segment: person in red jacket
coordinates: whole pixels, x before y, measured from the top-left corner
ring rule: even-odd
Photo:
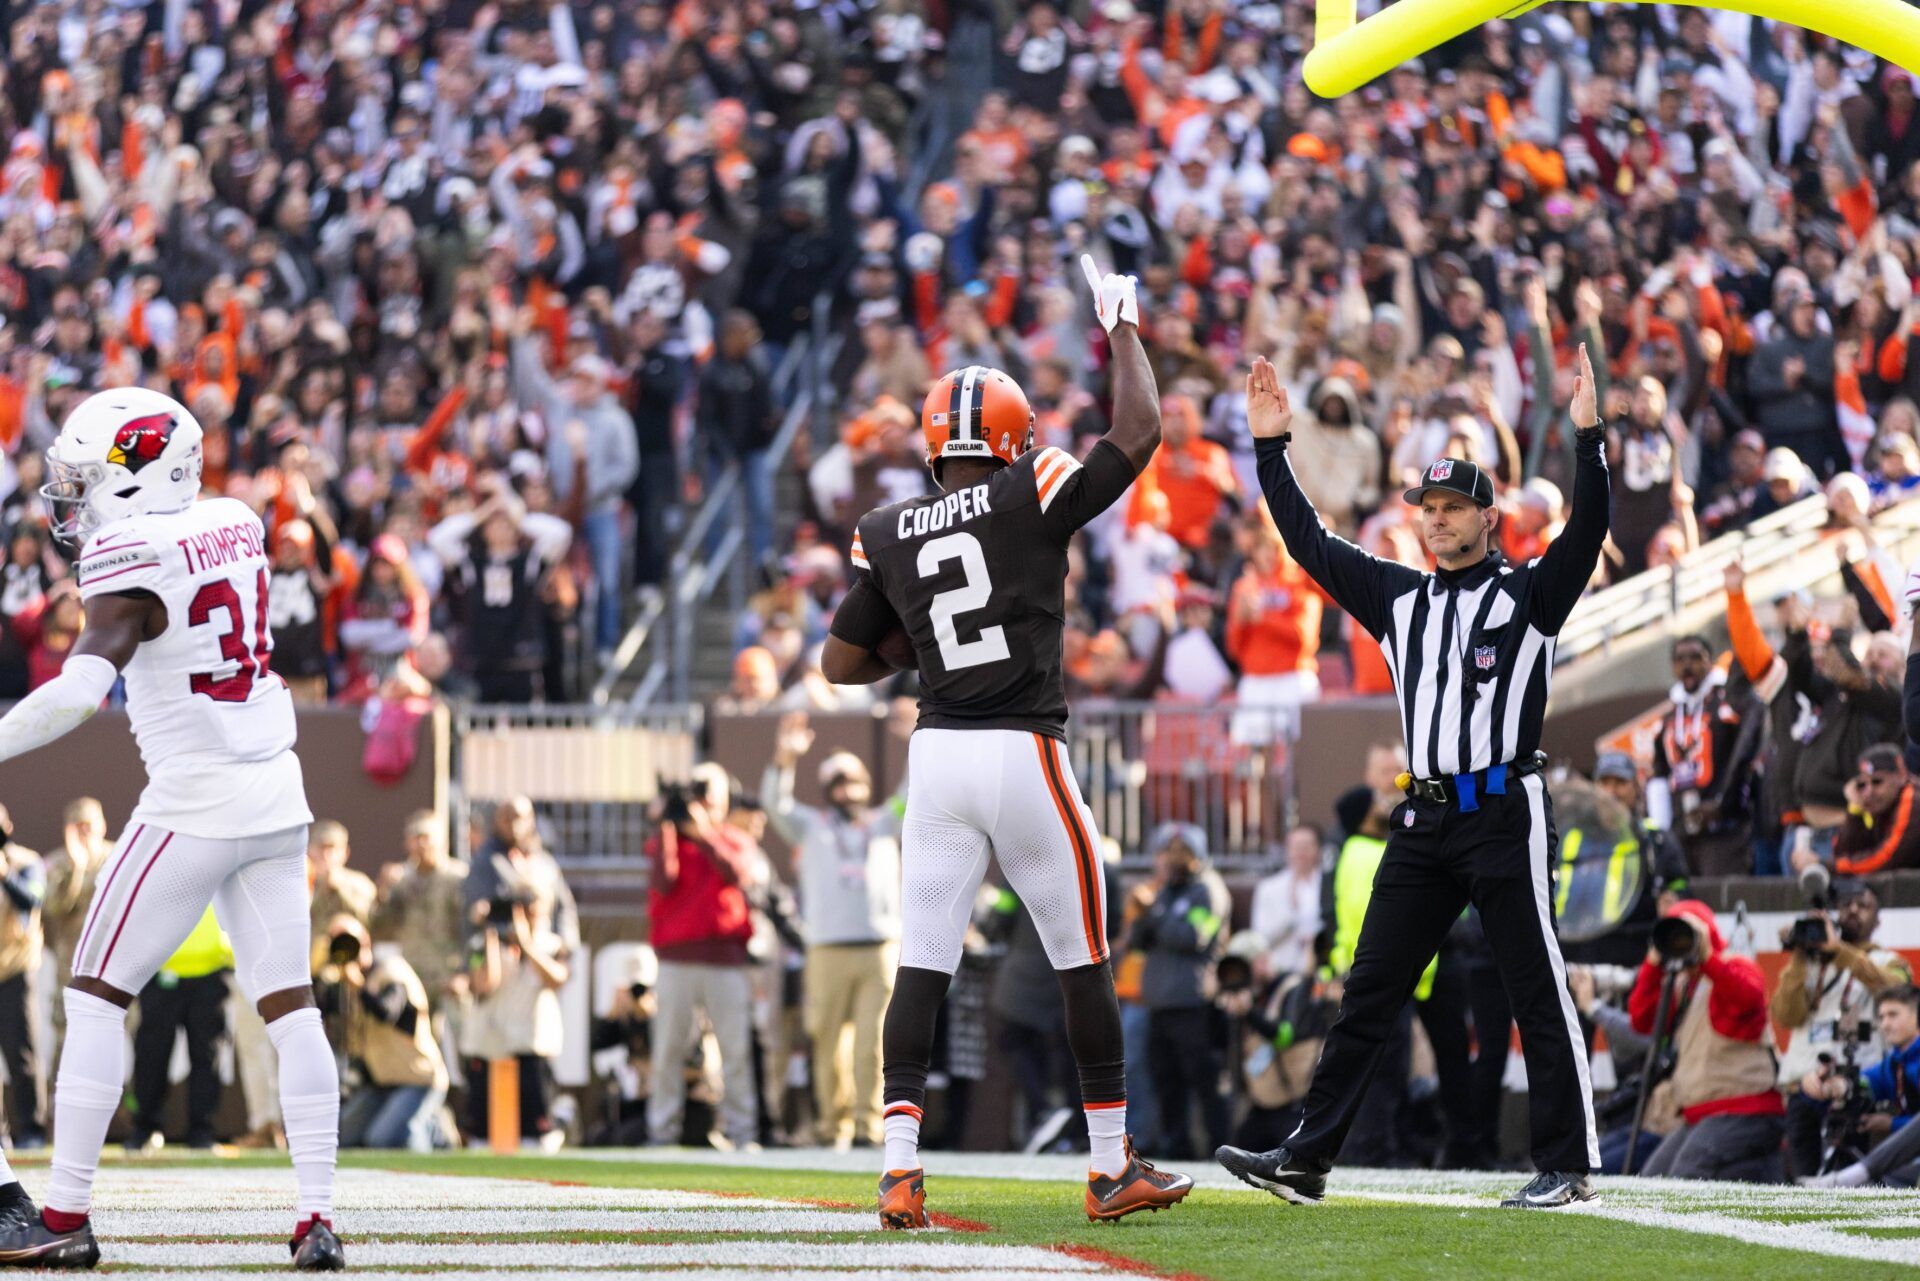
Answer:
[[[1780,1151],[1784,1132],[1784,1101],[1776,1086],[1765,977],[1753,959],[1729,953],[1708,905],[1690,898],[1673,904],[1665,916],[1685,921],[1694,934],[1694,949],[1676,976],[1673,998],[1659,1037],[1672,1043],[1674,1069],[1658,1089],[1668,1090],[1685,1123],[1667,1136],[1639,1172],[1646,1175],[1772,1183],[1781,1181]],[[1627,1006],[1634,1031],[1654,1035],[1663,975],[1662,957],[1651,948],[1640,969]]]
[[[754,929],[744,885],[752,876],[753,847],[745,834],[725,823],[731,797],[727,773],[717,765],[706,764],[694,769],[684,812],[675,820],[665,820],[644,848],[649,867],[648,912],[651,944],[659,960],[652,1034],[652,1091],[648,1105],[648,1127],[654,1144],[681,1143],[687,1056],[699,1040],[696,1013],[703,1010],[719,1044],[725,1086],[720,1115],[722,1135],[736,1149],[756,1146],[757,1114],[751,1055],[749,943]]]

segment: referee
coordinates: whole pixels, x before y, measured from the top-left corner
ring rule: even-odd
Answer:
[[[1337,1019],[1327,1036],[1298,1127],[1283,1146],[1266,1154],[1221,1147],[1219,1162],[1242,1180],[1296,1203],[1317,1202],[1397,1018],[1444,936],[1469,903],[1478,908],[1520,1030],[1527,1072],[1535,1179],[1503,1205],[1548,1208],[1594,1197],[1587,1175],[1600,1165],[1584,1041],[1568,988],[1551,909],[1555,833],[1538,750],[1558,632],[1590,579],[1608,529],[1609,488],[1591,367],[1583,344],[1571,405],[1577,456],[1573,510],[1564,532],[1541,557],[1522,566],[1507,566],[1491,543],[1498,520],[1490,479],[1472,462],[1442,458],[1406,496],[1438,570],[1428,574],[1374,557],[1325,531],[1286,458],[1291,410],[1271,364],[1259,358],[1248,377],[1248,412],[1265,497],[1290,552],[1338,604],[1381,643],[1395,679],[1412,776],[1403,776],[1408,799],[1397,807]]]

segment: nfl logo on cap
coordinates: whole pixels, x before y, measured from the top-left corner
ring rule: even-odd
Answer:
[[[1428,480],[1432,482],[1442,481],[1451,477],[1452,459],[1441,459],[1432,464],[1428,474]]]

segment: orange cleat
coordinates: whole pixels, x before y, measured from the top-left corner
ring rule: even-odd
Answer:
[[[1117,1176],[1110,1176],[1094,1173],[1089,1175],[1085,1206],[1089,1221],[1112,1221],[1142,1210],[1155,1211],[1176,1204],[1192,1190],[1193,1182],[1189,1176],[1161,1172],[1136,1153],[1130,1137],[1126,1141],[1127,1164]]]
[[[905,1171],[889,1171],[879,1180],[879,1216],[883,1229],[903,1230],[927,1227],[929,1222],[924,1206],[924,1171],[920,1167]]]

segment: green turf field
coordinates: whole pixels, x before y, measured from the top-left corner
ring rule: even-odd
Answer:
[[[343,1156],[337,1222],[356,1274],[479,1277],[691,1275],[703,1278],[965,1276],[1021,1281],[1049,1276],[1139,1274],[1235,1281],[1287,1278],[1666,1278],[1920,1278],[1920,1197],[1609,1180],[1597,1205],[1573,1213],[1500,1211],[1492,1202],[1520,1181],[1512,1176],[1355,1172],[1323,1207],[1298,1208],[1217,1180],[1204,1164],[1180,1165],[1205,1181],[1179,1208],[1110,1225],[1086,1221],[1068,1158],[949,1157],[970,1173],[940,1175],[938,1153],[928,1183],[928,1210],[947,1217],[946,1231],[884,1235],[873,1226],[871,1154],[787,1153],[734,1157],[656,1152],[541,1156],[353,1154]],[[292,1180],[281,1159],[110,1160],[103,1169],[95,1219],[110,1270],[148,1276],[245,1275],[284,1268],[284,1247],[274,1242]],[[44,1185],[43,1167],[21,1170],[30,1192]],[[974,1169],[1004,1169],[1026,1177],[976,1177]]]

